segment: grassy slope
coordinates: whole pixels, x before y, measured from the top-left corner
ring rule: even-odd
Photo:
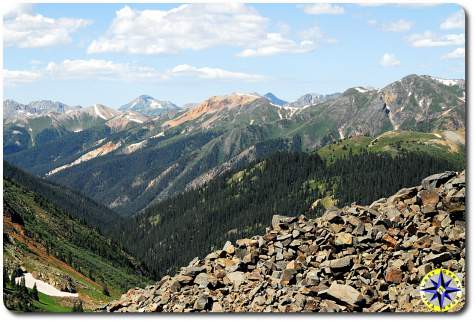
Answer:
[[[39,310],[48,312],[63,313],[71,312],[71,307],[65,305],[61,303],[60,299],[39,292],[39,300],[33,303]]]
[[[77,219],[82,220],[91,226],[99,228],[101,232],[106,234],[109,228],[116,222],[121,219],[120,216],[108,208],[82,195],[71,189],[54,183],[32,175],[4,161],[3,164],[3,174],[5,178],[20,185],[26,189],[33,192],[50,201],[62,210]]]
[[[347,155],[350,153],[357,154],[363,151],[367,151],[375,153],[389,153],[394,156],[404,151],[417,152],[421,152],[436,157],[463,164],[465,161],[465,146],[459,142],[455,141],[452,137],[454,134],[461,138],[465,137],[465,131],[451,132],[441,132],[427,133],[411,131],[389,131],[375,138],[362,136],[345,139],[333,144],[327,145],[316,152],[323,158],[330,162]]]
[[[4,262],[7,267],[20,264],[29,272],[45,272],[62,280],[69,277],[75,284],[81,300],[85,303],[86,307],[92,307],[99,305],[119,296],[122,292],[131,287],[145,284],[149,280],[140,274],[135,266],[134,260],[130,257],[116,245],[101,235],[96,231],[72,218],[36,194],[26,190],[8,180],[4,180],[4,203],[11,213],[19,214],[24,222],[23,226],[10,220],[8,216],[4,216],[4,230],[13,242],[4,243]],[[110,297],[103,294],[104,285],[110,290]]]

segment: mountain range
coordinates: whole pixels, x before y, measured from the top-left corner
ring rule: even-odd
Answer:
[[[342,93],[319,98],[315,104],[300,106],[278,106],[259,94],[236,93],[211,97],[195,106],[172,115],[154,117],[125,114],[136,111],[120,112],[97,105],[91,108],[72,111],[83,115],[86,110],[95,112],[88,122],[72,121],[68,112],[53,117],[49,113],[46,121],[41,117],[10,123],[5,126],[4,149],[6,160],[34,174],[72,188],[125,215],[131,215],[146,208],[152,203],[201,185],[223,172],[272,154],[277,151],[300,151],[311,150],[345,138],[363,135],[373,137],[388,131],[406,130],[441,133],[450,141],[460,141],[460,137],[452,132],[465,128],[465,81],[448,81],[428,76],[410,75],[379,89],[357,87],[351,88]]]
[[[447,80],[424,75],[409,75],[380,89],[358,86],[330,95],[306,94],[294,102],[285,102],[272,93],[265,94],[234,92],[227,95],[213,96],[184,108],[144,95],[117,109],[98,104],[89,107],[71,106],[50,100],[25,104],[4,100],[4,275],[5,303],[9,308],[24,311],[60,311],[105,309],[109,311],[213,311],[250,308],[254,310],[359,310],[376,311],[407,307],[389,297],[391,278],[401,276],[409,288],[415,277],[409,265],[418,265],[425,270],[424,261],[434,262],[445,255],[443,246],[424,246],[428,234],[434,236],[433,243],[448,240],[459,271],[463,264],[464,233],[463,229],[465,188],[464,173],[455,174],[465,168],[465,81]],[[68,294],[67,298],[50,297],[41,287],[37,296],[20,282],[26,277],[46,284]],[[417,258],[413,263],[403,252],[389,251],[400,239]],[[374,267],[374,274],[362,272],[356,257],[362,254]],[[407,274],[387,275],[395,264],[390,259],[404,263]],[[251,307],[231,300],[239,293],[250,294]],[[374,285],[378,293],[366,292],[361,283]],[[364,292],[364,303],[350,295]],[[350,278],[355,270],[363,273],[358,280]],[[379,253],[385,256],[373,261],[367,257]],[[202,290],[220,295],[203,297]],[[340,280],[344,275],[348,285],[344,290]],[[161,281],[139,290],[152,280]],[[422,187],[399,189],[417,185],[423,179]],[[298,254],[304,254],[310,261],[302,261]],[[323,245],[317,255],[314,244]],[[319,262],[331,265],[319,270]],[[355,243],[346,242],[350,232]],[[273,300],[276,290],[280,293],[278,301]],[[256,284],[260,289],[247,289]]]

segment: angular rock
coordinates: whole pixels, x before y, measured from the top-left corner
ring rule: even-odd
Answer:
[[[234,254],[235,250],[235,248],[231,242],[229,241],[227,241],[223,247],[223,251],[227,252],[226,253],[231,255]]]
[[[351,306],[358,306],[362,305],[363,297],[361,293],[353,287],[349,285],[343,284],[338,284],[335,280],[329,288],[320,294],[325,294],[337,300],[338,301],[342,302]]]
[[[422,180],[422,187],[427,190],[438,187],[452,178],[456,175],[456,173],[452,171],[445,171],[447,172],[432,175]]]
[[[401,283],[403,277],[401,269],[392,267],[386,271],[385,278],[386,282],[390,283],[394,283],[398,284]]]
[[[434,209],[439,201],[439,197],[438,193],[434,190],[423,190],[418,193],[418,198],[423,206],[434,207]]]
[[[353,241],[353,236],[349,233],[343,232],[335,235],[335,245],[339,246],[343,246],[352,245]]]

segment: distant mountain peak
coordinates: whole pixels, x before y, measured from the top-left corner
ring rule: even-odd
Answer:
[[[288,103],[288,102],[279,98],[272,93],[270,91],[263,96],[267,99],[273,104],[280,106],[283,106]]]
[[[164,126],[174,127],[182,124],[188,121],[194,120],[206,114],[214,113],[238,108],[249,105],[258,100],[267,100],[256,93],[234,92],[230,94],[210,97],[204,101],[189,109],[178,117],[166,122]]]
[[[154,98],[152,96],[144,94],[141,95],[137,98],[141,99],[148,100],[153,100]]]
[[[149,95],[141,95],[136,98],[128,103],[120,107],[119,110],[123,112],[130,111],[134,111],[140,113],[144,115],[153,116],[157,116],[169,112],[176,112],[180,110],[178,106],[173,103],[169,101],[160,100],[156,99]]]
[[[307,93],[295,101],[290,103],[285,104],[284,107],[304,108],[310,106],[325,102],[326,101],[336,98],[342,94],[340,93],[327,94]]]
[[[10,120],[19,119],[31,118],[47,114],[52,112],[55,113],[64,113],[68,111],[80,109],[82,106],[70,106],[61,102],[57,101],[47,100],[39,100],[33,101],[27,104],[23,104],[11,99],[6,99],[3,101],[4,113],[4,119]]]

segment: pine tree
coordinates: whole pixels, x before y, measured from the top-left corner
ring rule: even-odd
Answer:
[[[75,302],[73,305],[72,312],[84,312],[82,301],[78,301],[80,302],[78,303]]]
[[[102,292],[104,295],[110,297],[110,293],[106,285],[104,284]]]
[[[32,298],[35,300],[39,300],[39,296],[37,288],[36,283],[35,283],[32,289],[31,294]]]
[[[25,278],[23,275],[20,279],[20,280],[19,286],[20,292],[24,293],[28,293],[28,291],[26,285]]]
[[[4,266],[3,273],[3,288],[5,288],[10,285],[10,278],[7,271],[5,267]]]

